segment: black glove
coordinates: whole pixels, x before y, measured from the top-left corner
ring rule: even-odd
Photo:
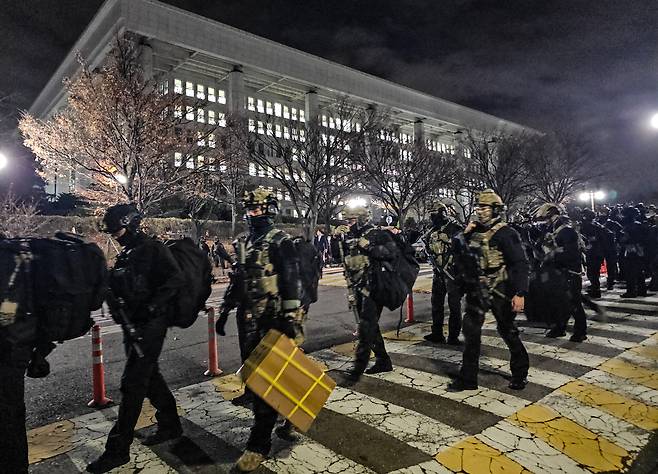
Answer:
[[[221,311],[215,325],[215,329],[217,334],[221,336],[225,336],[225,325],[227,321],[229,312],[227,311]]]

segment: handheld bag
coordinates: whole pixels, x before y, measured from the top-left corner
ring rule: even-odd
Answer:
[[[183,328],[188,328],[195,322],[200,311],[205,308],[205,304],[212,291],[212,267],[206,253],[196,246],[190,238],[166,241],[165,244],[174,256],[184,275],[186,284],[176,297],[172,325]]]

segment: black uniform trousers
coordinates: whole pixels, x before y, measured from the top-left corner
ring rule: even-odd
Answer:
[[[106,451],[113,454],[123,455],[128,453],[133,440],[135,427],[142,409],[143,399],[148,398],[156,410],[156,418],[158,422],[159,429],[168,430],[181,430],[181,425],[177,410],[175,399],[159,370],[158,361],[163,345],[168,325],[168,317],[160,316],[147,322],[139,327],[143,337],[140,346],[144,354],[142,358],[138,357],[134,348],[124,334],[124,342],[127,358],[121,381],[121,389],[122,397],[117,421],[109,434],[106,446]]]
[[[623,269],[627,287],[627,292],[632,295],[642,295],[646,294],[646,286],[644,274],[644,265],[645,263],[643,257],[635,255],[630,255],[623,258]]]
[[[448,334],[448,339],[457,339],[461,330],[462,321],[461,308],[461,301],[462,293],[460,287],[439,272],[435,271],[433,275],[431,300],[432,322],[432,334],[443,335],[444,315],[445,311],[444,304],[446,295],[447,295],[449,311]]]
[[[567,283],[567,292],[568,304],[564,311],[559,316],[552,326],[553,331],[565,332],[569,320],[573,315],[574,321],[574,325],[573,334],[579,336],[585,336],[587,332],[587,321],[586,314],[583,307],[582,300],[582,279],[581,275],[572,271],[567,271],[566,277]]]
[[[616,255],[612,255],[605,258],[607,270],[607,288],[612,289],[616,281],[618,281],[618,277],[619,273],[618,268],[618,260]]]
[[[529,366],[529,359],[528,354],[519,336],[519,332],[514,320],[516,316],[511,307],[511,302],[507,299],[494,294],[491,300],[491,310],[497,322],[497,331],[508,347],[510,354],[510,368],[513,380],[522,380],[527,377]],[[463,322],[464,348],[462,364],[460,371],[460,376],[464,383],[471,384],[477,384],[477,379],[481,346],[481,331],[485,317],[485,310],[479,310],[478,304],[471,295],[467,295],[466,309]]]
[[[374,352],[377,362],[384,363],[390,363],[390,358],[385,348],[384,342],[379,325],[379,320],[384,306],[377,303],[369,297],[359,293],[356,300],[358,313],[360,318],[358,328],[358,343],[355,352],[355,358],[353,372],[361,374],[366,368],[370,358],[370,351]]]
[[[0,361],[0,472],[23,474],[28,472],[28,450],[25,419],[26,413],[24,398],[24,381],[25,367],[19,368],[5,361]]]
[[[600,290],[600,272],[601,266],[603,262],[603,255],[596,253],[588,252],[586,255],[586,271],[587,277],[590,282],[590,288],[593,290]]]

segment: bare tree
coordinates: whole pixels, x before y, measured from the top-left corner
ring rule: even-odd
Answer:
[[[268,116],[262,113],[248,120],[247,126],[240,128],[243,134],[241,140],[249,150],[250,161],[259,168],[260,176],[272,179],[287,191],[297,212],[305,221],[305,233],[308,238],[317,225],[321,208],[338,201],[352,185],[354,178],[351,167],[353,154],[361,135],[360,123],[363,119],[363,110],[344,99],[339,99],[331,106],[323,110],[323,122],[309,116],[305,122],[288,117]]]
[[[603,176],[604,170],[600,163],[595,163],[589,151],[587,144],[578,136],[568,133],[555,133],[550,135],[535,137],[527,142],[526,155],[532,183],[532,187],[530,193],[531,197],[541,202],[549,202],[562,203],[578,189],[588,182]]]
[[[455,158],[452,154],[432,151],[423,144],[403,135],[392,125],[387,112],[380,113],[370,109],[365,128],[365,136],[356,159],[355,170],[364,188],[383,203],[385,207],[397,215],[402,228],[408,213],[411,209],[439,189],[448,187],[455,178]]]
[[[22,237],[28,237],[36,234],[40,226],[38,218],[38,208],[34,203],[26,202],[19,200],[10,188],[6,193],[0,195],[0,234],[9,238]]]
[[[68,96],[68,106],[49,120],[40,120],[27,114],[22,117],[19,126],[27,145],[39,159],[46,173],[72,169],[87,176],[93,183],[81,191],[91,202],[102,203],[116,202],[119,195],[125,200],[135,203],[140,210],[147,212],[157,209],[158,204],[173,194],[182,192],[195,174],[207,171],[211,162],[219,166],[214,136],[222,123],[214,111],[206,113],[203,101],[160,88],[155,80],[145,76],[140,57],[141,48],[133,39],[124,37],[117,39],[105,65],[98,70],[93,70],[80,59],[81,71],[76,78],[64,82]]]
[[[461,180],[466,190],[473,194],[486,188],[493,189],[502,199],[505,204],[511,209],[526,195],[532,190],[533,184],[526,154],[528,142],[532,137],[524,134],[512,135],[467,130],[461,145],[465,165],[462,170],[462,176]]]

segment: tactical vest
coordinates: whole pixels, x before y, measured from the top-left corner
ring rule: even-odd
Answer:
[[[431,232],[429,239],[428,251],[432,253],[436,262],[440,267],[445,268],[451,264],[452,264],[453,258],[451,252],[451,238],[445,231],[446,227],[450,224],[448,223],[438,230]]]
[[[278,285],[278,278],[270,258],[270,248],[272,244],[278,245],[285,239],[289,237],[285,232],[277,229],[272,229],[263,237],[254,242],[239,241],[237,248],[239,261],[245,273],[245,285],[251,308],[251,314],[257,318],[265,313],[278,313],[281,307]]]
[[[491,248],[489,244],[490,240],[496,232],[507,225],[505,222],[499,222],[485,232],[476,232],[472,234],[469,239],[469,247],[475,250],[479,257],[480,265],[488,284],[491,289],[507,279],[507,273],[503,255],[501,251],[495,248]]]
[[[557,237],[562,230],[566,228],[573,228],[567,223],[563,223],[565,224],[560,225],[556,230],[550,233],[547,233],[542,243],[542,248],[545,254],[547,254],[552,251],[558,248],[557,241]],[[580,233],[576,231],[578,239],[578,243],[580,254],[584,253],[587,249],[586,245]]]

